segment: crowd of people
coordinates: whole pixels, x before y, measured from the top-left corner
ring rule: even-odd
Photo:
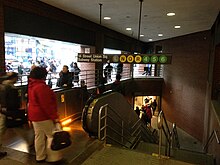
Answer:
[[[22,119],[21,127],[25,122],[30,121],[33,128],[33,139],[29,139],[34,146],[36,154],[36,162],[56,162],[62,160],[62,155],[60,151],[55,151],[51,150],[50,145],[53,138],[53,134],[52,133],[57,123],[61,123],[57,111],[56,96],[52,89],[46,83],[46,79],[48,72],[46,68],[41,66],[33,66],[28,77],[28,82],[27,91],[26,95],[28,104],[27,113],[28,119]],[[14,72],[9,72],[4,76],[2,78],[0,84],[0,145],[1,147],[3,134],[6,129],[7,117],[8,114],[6,112],[10,111],[13,112],[21,112],[20,98],[21,96],[17,89],[14,85],[18,79],[18,73]],[[71,63],[70,68],[70,72],[68,65],[64,65],[61,72],[59,74],[60,77],[57,82],[57,86],[62,87],[72,87],[74,82],[79,84],[79,76],[80,70],[76,63]],[[142,117],[147,124],[151,124],[152,110],[154,114],[157,106],[156,100],[150,104],[149,99],[145,99],[146,106],[142,106],[141,110],[136,110],[139,116],[143,111]],[[115,81],[112,83],[111,87],[112,91],[118,92],[124,95],[126,90],[121,82],[121,74],[123,71],[123,65],[119,64],[117,68],[117,73]],[[96,94],[100,94],[104,92],[105,88],[106,78],[110,80],[112,68],[109,62],[106,68],[107,72],[107,77],[102,77],[102,81],[97,88]],[[86,84],[84,80],[81,80],[80,84],[83,91],[83,101],[84,103],[88,100],[91,95],[92,94],[88,93]],[[7,152],[1,151],[0,147],[0,157],[3,157],[7,155]],[[10,92],[13,90],[15,92]]]
[[[142,119],[147,126],[151,126],[151,122],[152,116],[156,115],[155,114],[155,112],[157,108],[157,103],[155,98],[154,101],[150,101],[153,99],[149,98],[147,98],[143,101],[145,101],[145,105],[142,105],[140,109],[138,106],[137,106],[135,110],[136,114]]]

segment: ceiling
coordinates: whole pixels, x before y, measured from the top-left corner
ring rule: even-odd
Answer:
[[[102,25],[119,32],[142,41],[147,42],[151,39],[155,41],[166,39],[206,30],[210,30],[220,10],[220,0],[143,0],[142,5],[141,17],[140,26],[140,32],[139,29],[139,19],[141,2],[138,0],[39,0],[41,1],[61,9],[89,20],[98,24],[100,24],[100,7],[102,15],[101,25]],[[168,17],[166,14],[170,12],[174,12],[176,16]],[[112,17],[110,20],[105,20],[102,18],[106,16]],[[177,29],[173,27],[180,24],[181,28]],[[132,28],[131,32],[126,30],[127,26],[128,27]],[[142,37],[138,37],[138,33],[145,35]],[[163,34],[163,36],[159,37],[158,34]]]

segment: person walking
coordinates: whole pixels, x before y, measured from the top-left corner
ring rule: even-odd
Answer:
[[[17,82],[18,78],[18,73],[14,72],[8,72],[4,77],[2,82],[0,86],[0,125],[0,148],[1,150],[2,143],[2,139],[6,129],[6,113],[8,112],[12,112],[19,109],[20,107],[20,101],[18,91],[14,85]],[[7,154],[7,152],[0,151],[0,158],[6,156]]]
[[[57,111],[56,95],[55,94],[46,83],[45,80],[46,80],[47,72],[45,68],[39,67],[35,67],[30,73],[29,79],[28,92],[29,101],[28,110],[28,117],[29,119],[32,123],[34,129],[35,135],[35,141],[36,161],[39,162],[57,162],[61,160],[62,160],[62,155],[60,151],[52,151],[50,148],[51,143],[53,138],[53,134],[52,133],[55,127],[56,123],[59,123],[59,119]]]
[[[145,108],[144,106],[146,113],[146,118],[147,116],[146,120],[147,118],[147,122],[148,124],[147,125],[151,126],[151,121],[152,115],[150,101],[149,103],[150,100],[146,98],[145,101]]]
[[[153,111],[153,115],[155,115],[155,112],[157,108],[157,103],[155,98],[154,100],[151,104],[152,109]]]

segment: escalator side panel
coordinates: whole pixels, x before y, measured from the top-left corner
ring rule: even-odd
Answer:
[[[103,105],[108,104],[113,109],[118,112],[119,116],[125,121],[127,121],[126,124],[127,125],[131,128],[137,121],[139,119],[135,112],[131,106],[124,97],[124,96],[119,93],[115,92],[111,92],[103,96],[94,99],[87,108],[86,118],[85,116],[83,117],[85,121],[83,121],[83,123],[85,122],[84,127],[86,124],[86,129],[84,130],[90,134],[97,136],[98,128],[98,116],[99,110]]]

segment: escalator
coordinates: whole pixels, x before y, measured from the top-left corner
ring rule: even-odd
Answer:
[[[158,143],[158,137],[154,135],[152,130],[146,126],[142,120],[138,117],[136,113],[128,102],[123,95],[117,92],[107,91],[107,92],[97,96],[90,98],[87,102],[83,110],[82,117],[82,126],[85,131],[91,136],[98,137],[99,130],[99,124],[100,116],[99,118],[100,110],[104,105],[108,105],[108,113],[107,111],[108,120],[100,122],[101,125],[106,124],[107,130],[106,135],[103,135],[105,133],[99,133],[104,136],[108,137],[108,141],[112,144],[116,143],[129,148],[135,143],[141,140],[153,143]],[[101,116],[105,117],[104,112],[101,112]],[[127,143],[131,143],[130,147],[127,147]]]

